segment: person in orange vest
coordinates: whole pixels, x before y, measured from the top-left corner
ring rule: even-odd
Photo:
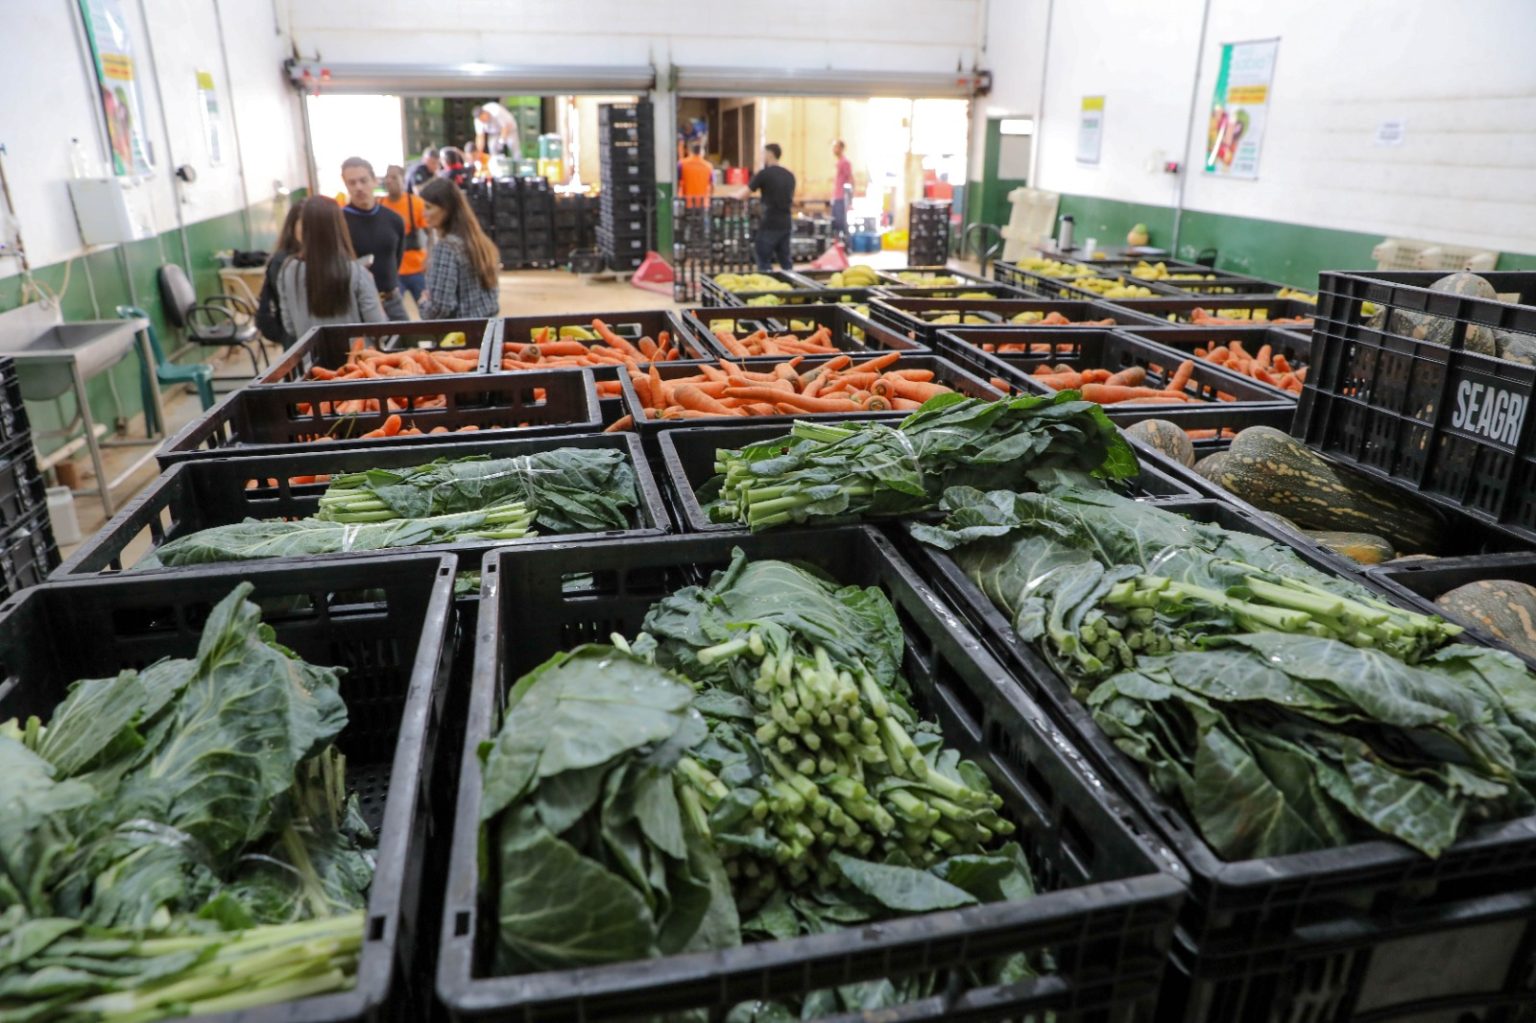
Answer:
[[[699,207],[708,205],[713,185],[714,167],[703,155],[703,142],[695,141],[689,145],[690,155],[681,161],[679,167],[679,193],[688,207]]]
[[[383,180],[386,195],[379,200],[380,204],[397,214],[405,224],[404,248],[399,267],[399,279],[402,289],[411,294],[419,308],[425,288],[425,274],[429,241],[429,232],[425,225],[423,199],[407,190],[405,169],[397,165],[390,165]]]

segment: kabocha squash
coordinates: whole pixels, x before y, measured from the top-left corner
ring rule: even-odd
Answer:
[[[1304,529],[1373,532],[1387,540],[1396,550],[1434,552],[1440,548],[1441,519],[1433,512],[1414,503],[1399,491],[1332,464],[1278,428],[1256,425],[1240,432],[1226,452],[1197,463],[1196,471],[1261,510],[1287,516]],[[1215,458],[1222,460],[1204,469]]]
[[[1225,489],[1229,489],[1222,480],[1226,473],[1229,462],[1229,452],[1218,452],[1198,461],[1193,467],[1194,471],[1206,479]]]
[[[1193,444],[1185,430],[1164,419],[1147,419],[1127,427],[1125,433],[1186,467],[1194,467],[1196,460]]]
[[[1536,657],[1536,587],[1518,581],[1494,579],[1473,582],[1444,593],[1435,600],[1447,619],[1482,631],[1504,642],[1517,652],[1529,657]]]
[[[1392,333],[1441,345],[1449,345],[1453,340],[1456,322],[1453,318],[1428,314],[1409,310],[1395,309],[1389,321]],[[1434,292],[1494,300],[1498,297],[1497,292],[1488,281],[1473,273],[1462,271],[1445,276],[1434,282],[1429,289]],[[1493,329],[1482,324],[1468,323],[1465,330],[1464,348],[1468,351],[1491,356],[1500,354],[1498,342]]]
[[[1536,336],[1501,330],[1495,332],[1499,358],[1527,365],[1536,365]]]
[[[1394,559],[1397,555],[1391,544],[1381,536],[1366,532],[1350,532],[1327,530],[1302,530],[1305,534],[1322,547],[1362,565],[1377,565]]]

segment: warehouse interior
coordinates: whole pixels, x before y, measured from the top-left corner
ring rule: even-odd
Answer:
[[[18,0],[0,5],[0,404],[0,914],[0,1023],[485,1023],[499,1021],[754,1023],[1536,1023],[1536,78],[1533,0],[1162,0],[786,0],[773,8],[696,0]]]

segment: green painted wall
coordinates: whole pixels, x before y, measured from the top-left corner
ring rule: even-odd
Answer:
[[[673,212],[672,208],[673,196],[673,183],[663,181],[657,183],[655,222],[656,237],[654,250],[671,264],[672,258]]]
[[[1011,216],[1011,205],[1007,198],[1012,189],[1027,185],[1026,179],[998,178],[999,156],[1001,146],[1000,119],[990,117],[986,123],[982,171],[981,179],[967,181],[964,217],[965,224],[986,223],[1000,227],[1007,224]]]
[[[169,328],[160,299],[156,273],[163,264],[184,262],[181,229],[176,229],[152,238],[91,252],[67,262],[33,268],[33,279],[60,296],[64,320],[114,319],[117,305],[136,305],[148,312],[167,355],[180,346],[183,340]],[[186,246],[191,258],[190,273],[200,296],[219,292],[218,263],[213,254],[225,249],[270,249],[286,207],[273,200],[242,210],[185,225]],[[96,421],[110,425],[117,418],[130,419],[143,409],[139,361],[131,356],[109,372],[89,380],[87,390]],[[34,430],[58,429],[73,416],[73,398],[66,396],[58,401],[28,405]],[[0,279],[0,311],[16,308],[24,298],[24,279],[18,275]],[[190,362],[212,357],[218,350],[196,348],[183,360]],[[38,437],[37,449],[44,453],[60,445],[61,440]]]
[[[1315,288],[1320,270],[1375,268],[1371,250],[1381,240],[1381,236],[1302,225],[1185,210],[1180,228],[1177,258],[1192,259],[1208,248],[1217,250],[1217,267],[1311,289]],[[1123,245],[1126,233],[1138,222],[1148,226],[1152,245],[1166,247],[1172,240],[1174,213],[1172,208],[1076,195],[1062,195],[1059,213],[1075,215],[1077,239],[1096,238],[1101,248]],[[1499,270],[1536,269],[1536,254],[1501,254]]]

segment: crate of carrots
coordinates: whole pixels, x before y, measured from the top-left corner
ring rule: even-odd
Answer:
[[[714,361],[713,348],[697,340],[679,316],[668,309],[606,313],[579,313],[502,318],[490,363],[493,368],[505,372],[561,368],[590,368],[596,380],[617,380],[622,371],[654,362]]]
[[[1217,365],[1270,387],[1294,401],[1301,394],[1311,358],[1311,337],[1272,327],[1255,326],[1237,327],[1163,327],[1126,327],[1124,331]]]
[[[1108,330],[1035,328],[1012,333],[995,330],[987,335],[1000,349],[994,352],[982,351],[974,342],[974,333],[966,340],[954,339],[950,331],[947,350],[966,350],[969,354],[968,363],[973,372],[1022,391],[1043,394],[1065,389],[1081,390],[1085,399],[1107,405],[1159,405],[1170,409],[1207,403],[1281,404],[1288,398],[1269,386],[1129,333]],[[1001,349],[1002,344],[1029,345],[1028,352],[1013,352]]]
[[[773,363],[797,355],[812,356],[875,351],[924,351],[927,347],[845,305],[821,304],[784,309],[727,307],[697,307],[686,310],[684,316],[698,338],[712,343],[715,355],[732,361]]]
[[[448,320],[352,324],[314,327],[278,357],[256,383],[260,386],[308,381],[346,381],[390,377],[477,373],[486,371],[492,347],[491,340],[495,321],[483,319]]]
[[[1293,298],[1267,296],[1218,296],[1204,297],[1121,299],[1114,303],[1120,308],[1173,325],[1223,327],[1272,326],[1310,335],[1316,310],[1316,304]]]
[[[592,375],[587,369],[556,369],[528,373],[370,380],[356,383],[313,382],[240,390],[171,437],[156,455],[162,468],[193,458],[292,453],[305,450],[312,444],[328,444],[339,448],[377,445],[381,442],[430,446],[484,431],[523,436],[555,435],[597,430],[601,421]]]
[[[768,365],[734,363],[721,359],[717,365],[685,366],[652,365],[646,373],[633,372],[621,380],[627,415],[607,429],[650,430],[685,425],[691,421],[748,418],[763,422],[784,422],[823,414],[858,419],[901,419],[932,397],[952,392],[993,401],[1004,393],[967,370],[927,352],[890,352],[810,358],[800,356]]]

